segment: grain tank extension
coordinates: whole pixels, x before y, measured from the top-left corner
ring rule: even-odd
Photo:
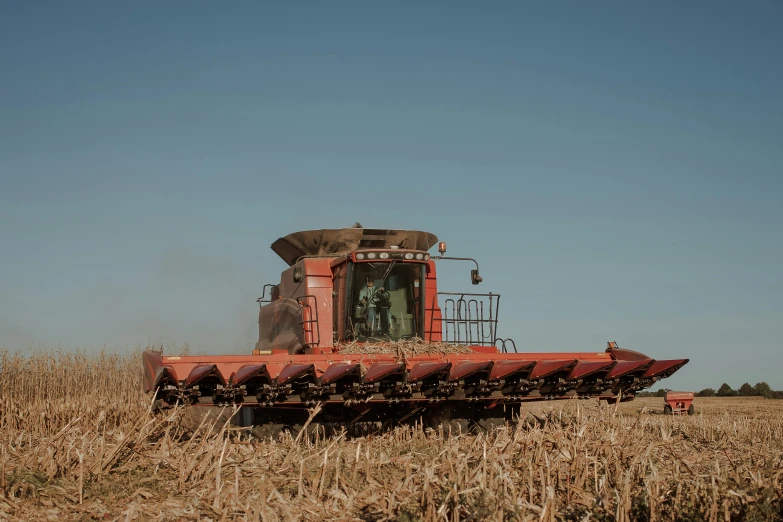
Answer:
[[[634,399],[635,393],[670,375],[687,363],[689,359],[657,360],[609,342],[607,349],[557,353],[518,351],[513,341],[497,336],[500,294],[442,292],[438,285],[436,265],[456,261],[471,263],[470,281],[476,286],[482,280],[474,259],[445,257],[445,245],[432,233],[403,230],[366,229],[357,223],[353,228],[296,232],[277,240],[270,247],[288,264],[278,283],[265,286],[260,302],[258,342],[250,355],[166,356],[151,350],[143,352],[145,390],[155,394],[159,408],[183,404],[202,412],[242,405],[232,421],[262,435],[271,435],[282,429],[300,430],[309,416],[308,408],[322,404],[314,425],[392,425],[415,422],[458,429],[490,429],[514,417],[526,401],[575,398]],[[437,244],[440,256],[428,252]]]

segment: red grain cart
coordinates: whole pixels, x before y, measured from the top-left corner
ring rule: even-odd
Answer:
[[[674,391],[670,391],[665,394],[664,399],[665,403],[664,408],[664,414],[693,415],[696,412],[693,404],[694,396],[694,392]]]

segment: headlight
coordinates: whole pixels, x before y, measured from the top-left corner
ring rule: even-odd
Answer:
[[[422,260],[423,258],[423,254],[419,253],[415,255],[417,260]]]
[[[375,259],[376,257],[376,253],[368,253],[367,256],[368,259]]]
[[[379,254],[379,257],[382,259],[387,259],[389,258],[389,254],[387,252],[383,252]]]
[[[406,259],[410,260],[414,258],[414,254],[409,252],[404,255],[405,259]]]
[[[357,260],[363,260],[364,258],[365,257],[363,253],[357,253],[355,257],[356,257]]]
[[[430,257],[429,254],[425,254],[424,256],[424,260],[427,261],[428,261]]]

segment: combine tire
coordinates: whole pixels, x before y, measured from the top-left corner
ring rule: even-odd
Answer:
[[[695,414],[695,408],[693,404],[692,403],[689,407],[687,412],[689,416],[691,416]]]
[[[663,411],[665,415],[671,415],[672,413],[672,409],[670,405],[668,404],[666,404]]]

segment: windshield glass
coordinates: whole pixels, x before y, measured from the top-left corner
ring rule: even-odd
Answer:
[[[407,339],[420,336],[421,327],[420,323],[421,301],[420,280],[423,264],[393,262],[360,263],[354,264],[354,280],[352,296],[350,326],[354,340],[365,341],[373,339],[384,340],[394,340]]]

